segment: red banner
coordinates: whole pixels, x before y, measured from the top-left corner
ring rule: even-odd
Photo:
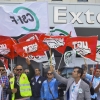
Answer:
[[[68,40],[68,42],[67,46],[69,46],[73,48],[77,53],[83,56],[91,59],[95,61],[96,53],[96,48],[97,44],[98,36],[91,36],[89,37],[73,37]]]
[[[31,33],[29,34],[28,34],[18,39],[18,42],[30,41],[31,40],[37,39],[38,40],[41,35],[45,33]]]
[[[41,47],[42,45],[42,43],[40,47],[40,45],[35,38],[34,40],[22,42],[14,45],[14,48],[18,55],[20,55],[22,57],[27,57],[28,55],[39,56],[37,55],[41,56],[39,55],[44,55],[44,52]]]
[[[13,45],[16,44],[16,40],[15,40],[11,38],[5,40],[1,42],[0,43],[0,54],[6,56],[11,59],[12,59],[16,56],[18,55],[14,52],[14,50]]]
[[[41,35],[39,40],[45,43],[51,48],[53,48],[62,54],[64,54],[64,50],[65,52],[67,42],[66,42],[68,38],[69,40],[70,36],[71,35],[65,36],[51,36]]]

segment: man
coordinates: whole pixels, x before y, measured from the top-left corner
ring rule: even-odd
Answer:
[[[93,76],[94,75],[86,74],[86,79],[90,80],[90,82],[92,82],[94,90],[96,88],[100,81],[100,69],[98,68],[97,67],[95,74],[94,79]],[[94,93],[94,95],[91,95],[91,99],[93,100],[97,100],[97,93]],[[85,67],[87,67],[86,65]],[[93,80],[91,79],[93,78]]]
[[[72,78],[67,79],[62,77],[56,73],[56,72],[53,67],[54,66],[50,66],[50,69],[53,73],[56,79],[65,84],[66,84],[67,88],[65,93],[64,96],[64,100],[91,100],[90,95],[90,90],[88,84],[86,83],[82,80],[81,79],[83,73],[83,69],[79,67],[74,67],[74,69],[72,73]]]
[[[100,81],[99,83],[95,89],[95,91],[97,94],[97,100],[100,100]],[[100,70],[99,73],[100,74]],[[100,76],[100,75],[99,75],[99,76]]]
[[[93,75],[94,68],[92,66],[89,71],[89,74],[92,75]]]
[[[10,95],[12,92],[12,99],[10,100],[30,100],[30,98],[32,95],[31,89],[30,82],[31,79],[34,74],[34,71],[29,60],[30,59],[26,59],[26,61],[29,67],[30,73],[26,75],[23,70],[23,67],[20,65],[16,66],[16,72],[17,70],[15,77],[11,78],[10,81],[10,89],[8,91]]]
[[[82,80],[87,83],[90,87],[90,91],[91,95],[94,95],[94,89],[92,85],[92,83],[85,79],[86,75],[86,70],[83,71]]]
[[[95,91],[97,94],[97,100],[100,100],[100,82],[95,89]]]
[[[0,100],[6,100],[7,96],[6,91],[7,93],[7,89],[9,85],[9,80],[7,76],[5,75],[4,74],[5,70],[4,63],[3,65],[2,61],[0,61],[0,75],[1,73],[0,82],[0,88],[2,88],[2,92]]]
[[[15,75],[17,74],[16,67],[14,67],[13,72],[14,76]]]
[[[41,71],[39,68],[35,68],[35,76],[31,78],[31,83],[32,91],[32,95],[31,100],[41,100],[41,97],[40,92],[42,84],[45,79],[45,78],[40,75]]]
[[[29,73],[29,69],[26,68],[24,71],[27,75]]]
[[[58,97],[58,81],[54,78],[53,73],[49,70],[47,73],[47,80],[44,81],[41,88],[41,96],[42,100],[56,100]]]

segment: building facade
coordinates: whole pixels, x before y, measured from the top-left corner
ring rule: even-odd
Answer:
[[[99,37],[99,41],[100,39],[100,34],[99,36],[100,30],[100,11],[97,9],[100,9],[100,0],[0,0],[1,6],[3,2],[4,6],[6,4],[11,3],[11,5],[15,5],[19,3],[27,2],[32,1],[48,1],[49,3],[48,9],[49,15],[49,24],[50,28],[52,28],[59,24],[64,24],[69,23],[71,22],[75,28],[75,30],[78,36],[85,36],[98,35]],[[85,63],[84,62],[83,58],[77,57],[76,58],[74,62],[70,67],[77,66],[81,66]],[[15,60],[15,65],[17,65],[23,62],[23,65],[26,66],[25,61],[25,59],[18,57]],[[42,63],[36,63],[34,62],[33,66],[37,67],[38,65],[41,69],[42,67]],[[57,62],[55,63],[59,64],[61,58],[61,54],[60,56],[57,56],[56,59]],[[92,67],[95,63],[93,61],[87,60],[87,64],[91,64]],[[64,62],[62,62],[60,66],[61,67],[65,66],[64,65]],[[57,64],[56,67],[58,66]]]
[[[84,3],[82,2],[87,3],[100,3],[100,0],[0,0],[1,3],[18,3],[22,2],[35,1],[43,1],[54,2],[57,3],[55,2],[59,3],[57,2],[70,3]]]

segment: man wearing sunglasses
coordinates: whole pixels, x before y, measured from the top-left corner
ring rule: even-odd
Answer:
[[[29,59],[26,59],[26,64],[27,62],[30,73],[26,74],[25,74],[22,66],[20,65],[16,66],[16,75],[12,78],[10,80],[10,87],[8,91],[9,94],[13,93],[12,94],[12,99],[10,100],[30,100],[30,98],[32,95],[32,93],[30,83],[31,78],[33,77],[35,72],[34,71],[34,70],[31,65],[31,63]]]
[[[9,85],[9,80],[7,76],[5,75],[4,74],[5,70],[4,63],[3,65],[2,61],[0,61],[0,76],[1,74],[0,79],[0,87],[2,88],[2,92],[0,100],[6,100],[7,96],[6,91],[7,93],[7,89]]]
[[[57,100],[58,96],[58,81],[54,78],[53,73],[49,70],[47,73],[47,80],[44,81],[41,88],[41,96],[42,100]]]

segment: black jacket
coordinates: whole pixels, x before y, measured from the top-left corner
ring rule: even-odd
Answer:
[[[61,84],[58,85],[58,97],[63,97],[64,96],[64,92],[66,89],[66,85],[61,83]]]
[[[17,88],[17,93],[15,93],[15,99],[19,99],[24,97],[22,97],[21,98],[19,86],[17,83],[17,80],[15,75],[15,79],[14,88]],[[29,80],[30,81],[32,77],[33,77],[35,73],[34,70],[31,65],[27,68],[29,68],[30,73],[27,74],[27,76]],[[11,93],[12,95],[12,92],[10,87],[10,83],[9,85],[9,89],[8,87],[7,93],[11,95],[9,96],[12,97]]]
[[[92,87],[91,86],[90,91],[91,95],[94,95],[94,88]],[[89,85],[90,85],[89,81],[88,81],[85,79],[82,80],[87,83]]]
[[[37,81],[36,83],[36,78],[34,76],[31,80],[31,84],[32,90],[32,96],[36,98],[39,97],[40,97],[40,93],[42,84],[45,79],[44,77],[40,76]]]

